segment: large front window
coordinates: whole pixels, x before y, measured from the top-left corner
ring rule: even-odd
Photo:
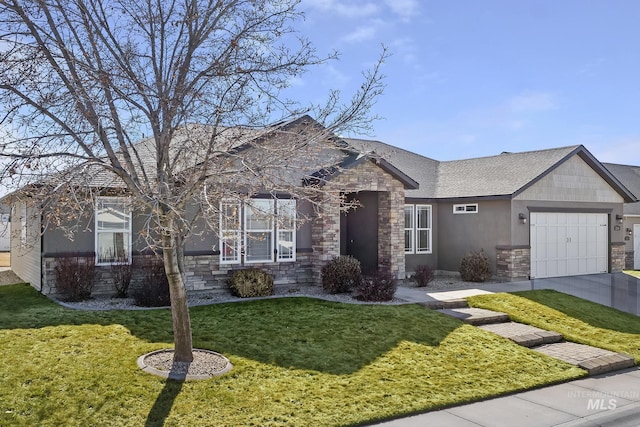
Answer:
[[[405,205],[405,224],[404,228],[405,236],[405,253],[427,254],[432,252],[432,214],[431,205]]]
[[[101,197],[97,199],[95,219],[96,225],[96,250],[97,264],[105,264],[119,262],[130,262],[131,248],[131,215],[129,205],[126,198],[111,197]]]
[[[220,212],[220,237],[221,263],[226,264],[241,263],[244,256],[244,262],[249,263],[295,261],[296,241],[295,227],[296,221],[296,201],[292,199],[252,199],[242,204],[240,202],[227,200],[222,202]]]
[[[254,262],[269,262],[273,261],[273,242],[273,226],[274,204],[272,199],[253,199],[245,205],[245,261],[249,263]]]

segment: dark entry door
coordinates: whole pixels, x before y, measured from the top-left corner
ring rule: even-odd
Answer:
[[[376,192],[360,192],[356,194],[349,194],[346,201],[358,200],[361,205],[354,210],[350,210],[347,214],[343,214],[341,222],[341,253],[344,255],[350,255],[359,260],[364,274],[371,274],[376,271],[378,264],[378,197]]]

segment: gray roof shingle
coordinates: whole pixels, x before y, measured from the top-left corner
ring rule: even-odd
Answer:
[[[406,191],[407,198],[438,199],[456,199],[486,197],[512,197],[527,188],[573,155],[578,154],[628,201],[634,199],[628,190],[620,186],[620,182],[589,153],[583,146],[578,145],[516,153],[504,153],[492,156],[451,161],[439,161],[377,141],[358,139],[344,139],[355,149],[365,153],[375,152],[419,183],[420,189]]]
[[[640,197],[640,166],[624,165],[608,163],[603,163],[603,164],[636,198]],[[624,207],[624,215],[640,215],[640,202],[636,202],[634,203],[627,203]]]

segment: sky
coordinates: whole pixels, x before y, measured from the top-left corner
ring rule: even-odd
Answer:
[[[320,101],[330,89],[339,89],[346,95],[352,94],[363,80],[361,71],[371,67],[385,44],[392,55],[383,66],[386,87],[372,111],[384,119],[376,122],[370,135],[349,135],[374,139],[439,160],[451,160],[582,144],[602,162],[640,165],[640,1],[630,0],[301,0],[305,18],[296,28],[313,42],[319,54],[337,50],[341,59],[314,69],[294,82],[291,92],[297,97]]]

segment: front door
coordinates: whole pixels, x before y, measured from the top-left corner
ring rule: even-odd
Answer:
[[[347,201],[357,200],[361,206],[351,210],[347,213],[342,215],[341,222],[341,254],[352,256],[360,261],[363,274],[372,274],[377,270],[378,264],[378,196],[376,192],[368,192],[367,191],[347,195]]]

